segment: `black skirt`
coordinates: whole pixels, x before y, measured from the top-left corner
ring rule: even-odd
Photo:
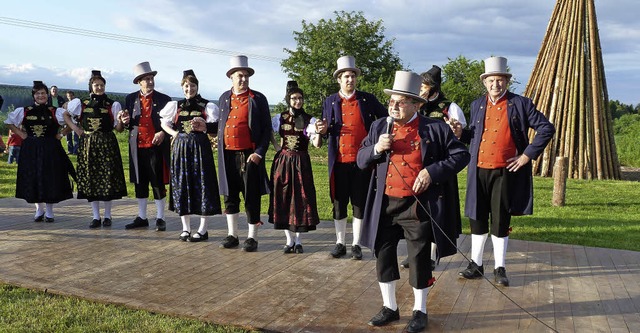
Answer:
[[[171,192],[169,209],[180,215],[212,215],[221,214],[221,205],[216,171],[210,142],[206,133],[196,132],[188,133],[179,133],[172,144],[170,193]]]
[[[30,136],[23,140],[19,157],[16,181],[16,197],[23,199],[30,203],[57,203],[67,199],[73,198],[72,185],[69,176],[75,176],[73,167],[59,140],[54,137],[36,137]]]

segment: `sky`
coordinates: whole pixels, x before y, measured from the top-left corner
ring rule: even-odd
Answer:
[[[4,2],[0,14],[0,83],[31,86],[33,79],[65,89],[86,90],[91,70],[100,70],[107,81],[107,91],[127,93],[139,89],[132,83],[134,65],[147,60],[157,72],[155,89],[175,97],[183,97],[180,85],[183,69],[193,69],[200,82],[200,93],[205,98],[215,100],[232,85],[225,74],[229,67],[230,55],[249,54],[249,66],[256,70],[250,81],[250,87],[265,94],[272,105],[283,101],[287,76],[283,73],[279,60],[287,57],[284,49],[296,49],[293,31],[302,31],[302,21],[315,24],[318,20],[335,18],[335,11],[361,11],[368,20],[382,20],[387,39],[394,39],[394,49],[407,69],[420,73],[435,65],[443,65],[460,55],[479,61],[493,55],[506,57],[516,82],[515,92],[522,93],[528,81],[556,2],[548,0],[495,0],[490,2],[474,0],[437,1],[433,0],[325,0],[291,1],[282,0],[228,1],[211,0],[67,1],[34,0]],[[635,105],[640,103],[640,21],[636,18],[640,10],[640,0],[595,0],[609,99]],[[55,25],[75,31],[85,30],[123,36],[205,48],[213,52],[201,52],[107,39],[59,32],[16,25],[15,19],[33,22],[46,26]]]

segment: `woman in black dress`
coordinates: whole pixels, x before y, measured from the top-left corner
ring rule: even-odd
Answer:
[[[5,122],[11,130],[23,139],[18,162],[16,185],[16,197],[21,198],[30,203],[35,203],[36,209],[34,222],[54,222],[53,204],[72,198],[72,187],[69,176],[75,177],[73,167],[59,140],[67,133],[60,132],[61,126],[64,122],[63,117],[65,110],[48,105],[47,101],[49,92],[48,87],[41,81],[35,81],[31,92],[35,102],[30,106],[17,108],[9,114]]]
[[[89,225],[89,228],[110,227],[112,223],[111,214],[112,200],[119,199],[128,194],[124,177],[123,165],[117,138],[113,131],[114,127],[119,133],[123,131],[124,127],[118,116],[121,110],[121,106],[119,102],[111,100],[105,93],[105,87],[106,81],[98,70],[94,70],[89,81],[89,87],[90,97],[82,102],[78,99],[71,100],[67,105],[67,111],[64,115],[65,121],[70,128],[79,136],[79,142],[77,156],[78,199],[86,199],[91,203],[93,218]],[[104,202],[104,219],[101,221],[99,203]],[[72,117],[77,120],[77,124],[72,121]]]
[[[269,216],[269,222],[274,224],[274,228],[284,230],[287,240],[283,250],[284,253],[303,253],[303,248],[301,242],[301,233],[315,230],[319,220],[317,209],[316,194],[308,149],[310,141],[318,148],[321,143],[321,137],[315,132],[315,118],[305,112],[303,108],[304,100],[304,94],[295,81],[289,81],[285,98],[288,107],[287,111],[273,117],[272,122],[273,131],[279,133],[281,140],[281,148],[275,155],[271,171],[272,190],[270,195]]]
[[[170,101],[160,112],[162,128],[172,136],[172,149],[170,170],[171,174],[170,189],[170,202],[169,209],[179,214],[181,218],[183,230],[179,237],[182,241],[200,242],[208,239],[208,225],[207,216],[221,214],[221,208],[216,171],[210,142],[205,128],[214,129],[219,118],[219,109],[215,104],[201,97],[198,93],[198,80],[192,70],[185,70],[181,84],[186,99],[178,101]],[[200,226],[197,232],[192,235],[190,223],[190,215],[200,215]],[[204,121],[208,126],[199,126],[195,123]]]

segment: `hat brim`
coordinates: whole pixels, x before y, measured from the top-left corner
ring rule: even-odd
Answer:
[[[235,72],[239,70],[246,70],[248,73],[250,78],[255,72],[254,69],[253,69],[249,67],[235,67],[230,69],[229,69],[226,74],[227,77],[229,77]]]
[[[388,95],[398,94],[401,95],[405,96],[418,100],[418,101],[423,103],[427,103],[427,100],[418,95],[415,94],[411,92],[395,90],[391,89],[384,89],[384,93]]]
[[[139,84],[138,83],[142,77],[149,75],[151,75],[155,77],[157,73],[157,71],[150,71],[152,72],[144,73],[140,74],[133,79],[133,83],[135,84]]]
[[[356,76],[360,76],[361,72],[362,71],[358,68],[344,68],[334,71],[333,76],[336,80],[337,79],[339,74],[345,71],[352,71],[356,73]]]
[[[512,74],[511,73],[501,72],[490,72],[488,73],[484,73],[480,75],[480,79],[483,80],[487,77],[490,76],[506,76],[509,80],[512,76]]]

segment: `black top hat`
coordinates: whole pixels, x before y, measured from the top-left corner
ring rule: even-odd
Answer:
[[[43,81],[33,81],[33,86],[40,85],[44,85]]]
[[[100,70],[92,70],[91,76],[94,77],[102,77],[101,72]]]
[[[421,75],[423,79],[423,81],[427,81],[427,83],[429,83],[428,81],[432,81],[438,88],[441,84],[442,80],[441,72],[441,68],[433,64],[432,68],[427,71],[422,73]]]

